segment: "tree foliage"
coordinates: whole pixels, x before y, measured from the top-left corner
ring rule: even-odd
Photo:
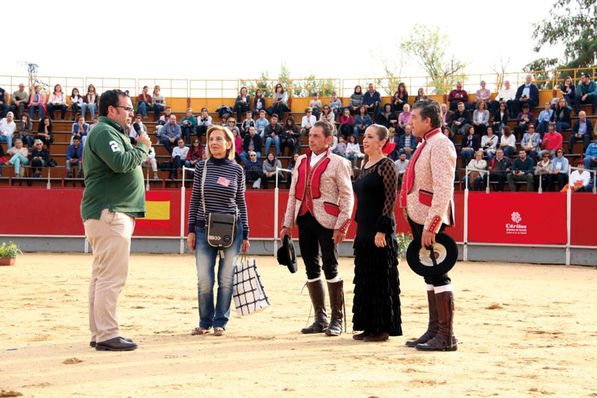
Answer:
[[[532,38],[537,41],[533,51],[538,52],[545,46],[562,45],[565,50],[558,62],[560,68],[581,68],[595,65],[597,61],[597,0],[555,0],[549,17],[535,24]],[[542,59],[544,63],[547,59]]]
[[[276,79],[270,79],[268,72],[262,72],[259,79],[253,80],[241,80],[240,85],[247,87],[249,94],[253,97],[257,89],[261,89],[265,97],[271,97],[273,94],[273,89],[277,83],[281,83],[289,91],[289,95],[296,97],[302,97],[313,96],[316,91],[321,96],[331,96],[332,92],[338,89],[338,85],[337,81],[333,80],[318,79],[313,73],[301,79],[295,79],[291,78],[291,72],[284,62],[280,66],[280,71]]]
[[[452,76],[463,72],[467,64],[458,60],[454,56],[450,57],[446,54],[446,50],[451,45],[448,37],[440,32],[438,27],[430,28],[424,25],[419,26],[415,26],[410,35],[401,45],[401,49],[407,54],[412,56],[432,79],[431,83],[435,90],[435,94],[443,94],[449,87],[453,85],[458,78]]]

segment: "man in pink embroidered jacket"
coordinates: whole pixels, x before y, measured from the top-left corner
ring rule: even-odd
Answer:
[[[453,225],[453,187],[456,163],[456,154],[453,144],[440,130],[442,123],[441,106],[434,100],[421,100],[413,105],[413,112],[410,123],[413,128],[413,134],[422,140],[412,157],[405,172],[400,197],[400,206],[406,208],[407,217],[414,239],[420,239],[422,248],[435,244],[435,235],[448,225]],[[453,333],[452,326],[454,304],[453,291],[450,276],[446,273],[435,277],[425,277],[429,307],[429,328],[419,339],[408,341],[407,346],[429,351],[452,351],[457,349],[457,341]]]
[[[299,231],[299,246],[306,269],[308,279],[307,284],[310,296],[315,312],[315,320],[312,325],[301,330],[302,333],[325,333],[330,336],[339,336],[342,332],[343,306],[344,302],[343,283],[337,272],[337,244],[343,241],[351,219],[354,201],[351,179],[350,164],[343,158],[332,153],[329,148],[335,127],[327,121],[317,121],[309,132],[309,149],[306,155],[302,155],[297,159],[292,178],[287,207],[280,235],[282,242],[286,235],[290,235],[293,226],[297,224]],[[321,269],[319,257],[320,249],[322,256],[323,270],[326,278],[330,297],[331,319],[328,323],[324,302],[325,298],[324,286],[321,276]]]

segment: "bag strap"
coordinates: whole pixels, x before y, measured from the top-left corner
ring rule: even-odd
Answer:
[[[205,199],[204,188],[205,183],[207,168],[207,160],[208,162],[207,158],[204,163],[203,172],[202,174],[201,185],[202,204],[204,216],[207,218],[205,202],[206,198]]]

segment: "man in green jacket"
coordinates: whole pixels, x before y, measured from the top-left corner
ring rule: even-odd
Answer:
[[[89,290],[89,316],[91,335],[90,345],[98,350],[113,351],[123,351],[134,350],[138,346],[130,339],[123,338],[120,334],[116,314],[116,304],[127,277],[131,238],[134,228],[135,218],[145,216],[145,197],[143,173],[140,165],[146,157],[152,143],[144,131],[138,139],[136,147],[131,146],[128,134],[127,119],[133,110],[130,98],[120,90],[108,90],[101,95],[99,109],[99,121],[87,138],[83,152],[83,165],[86,186],[81,204],[81,213],[87,238],[91,244],[93,252],[93,262]]]

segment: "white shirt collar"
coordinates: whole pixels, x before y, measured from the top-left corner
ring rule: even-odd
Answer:
[[[317,155],[314,153],[311,154],[310,167],[314,167],[321,159],[327,155],[327,150],[326,150],[321,153],[322,154]]]

